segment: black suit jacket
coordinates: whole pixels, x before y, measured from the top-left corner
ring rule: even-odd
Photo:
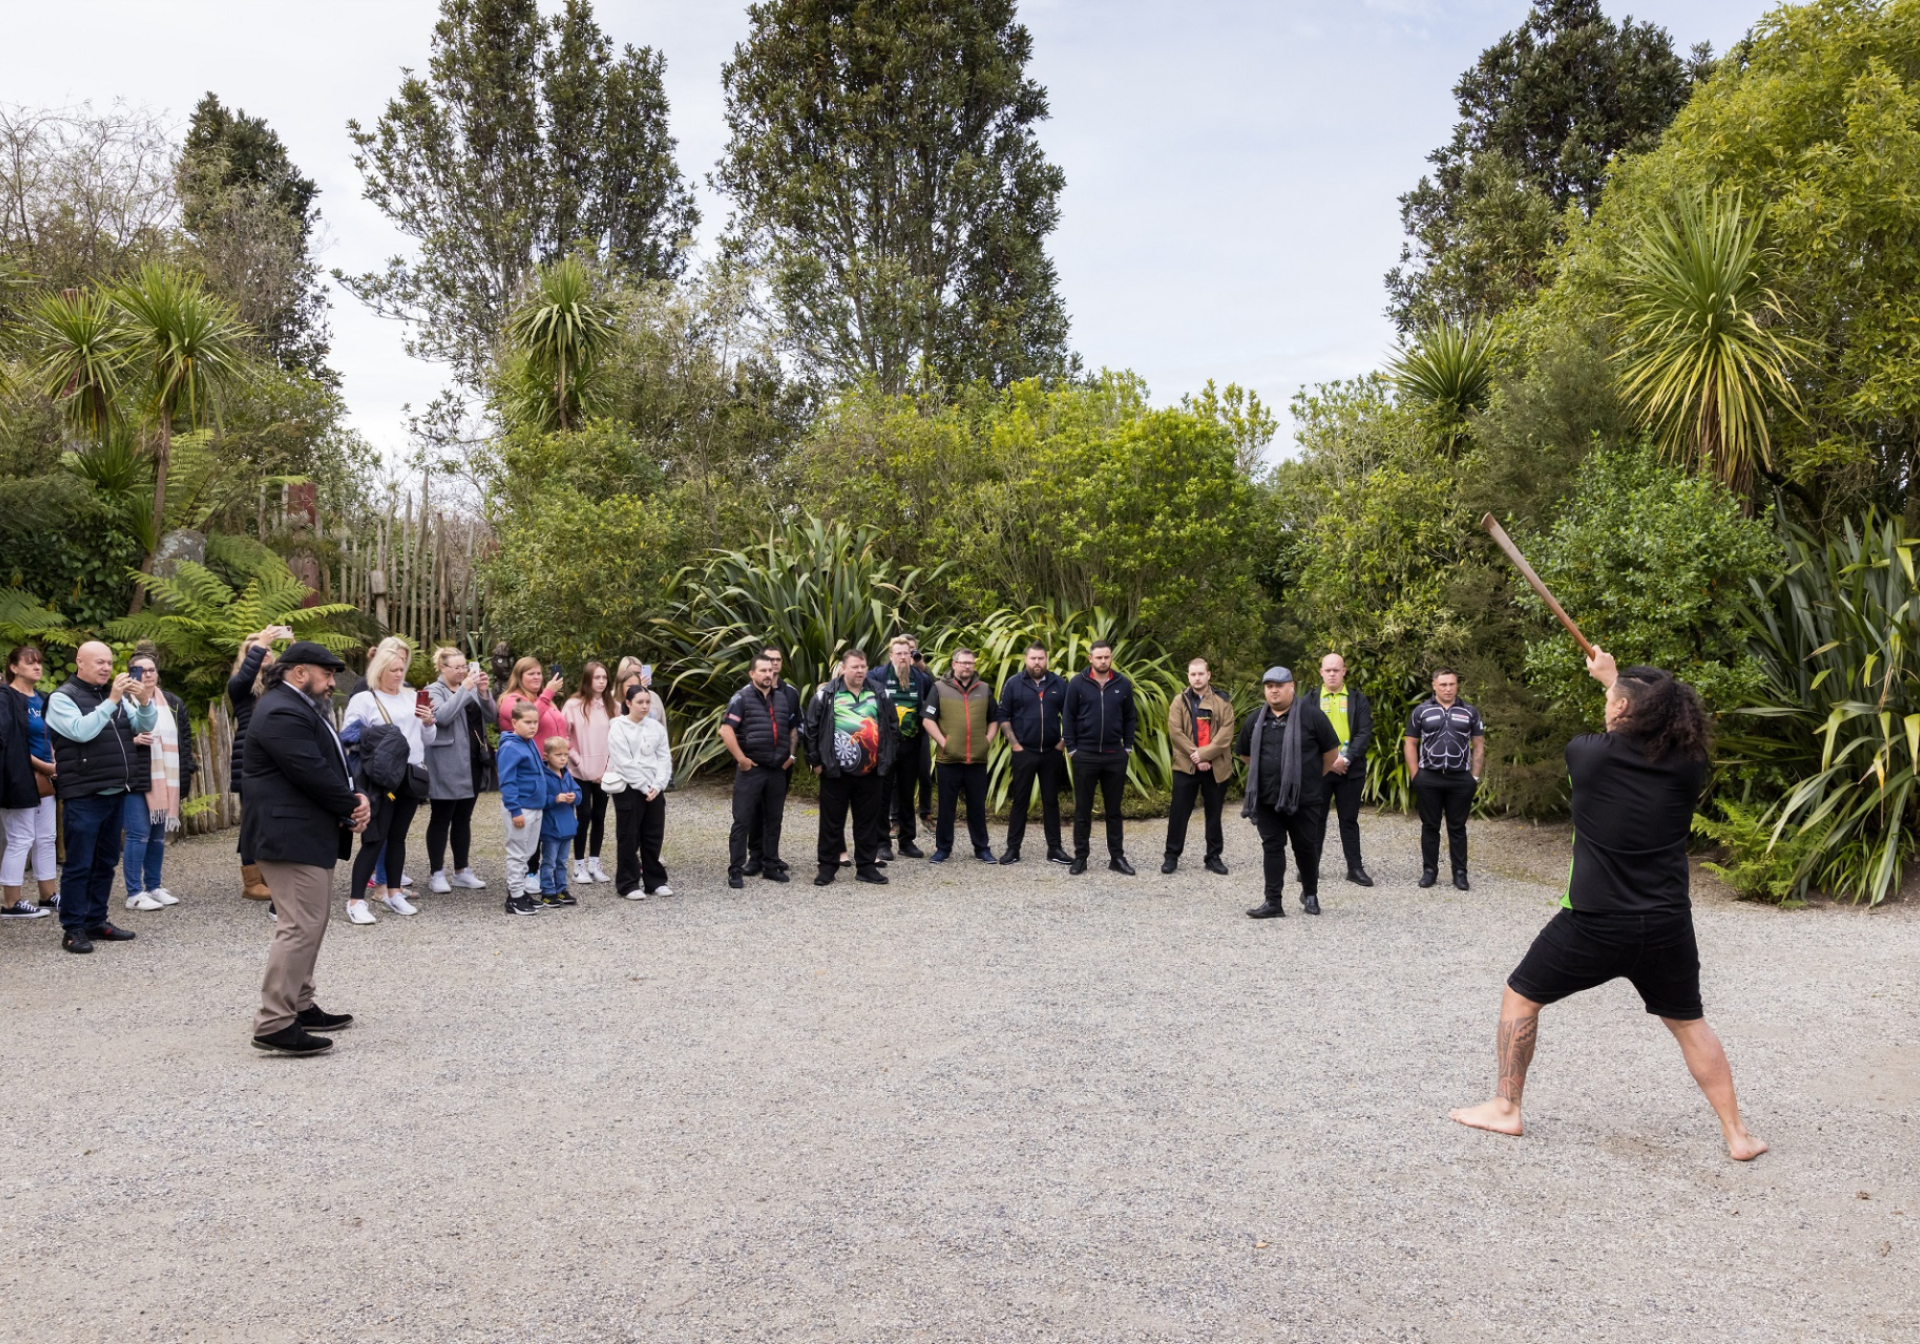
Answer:
[[[1370,702],[1363,692],[1354,686],[1348,685],[1349,741],[1344,753],[1351,762],[1358,766],[1365,760],[1373,738],[1373,722]],[[1303,697],[1304,701],[1320,708],[1322,688],[1316,686]]]
[[[329,868],[350,856],[352,837],[349,821],[359,802],[336,735],[318,707],[304,693],[284,684],[270,688],[255,704],[246,741],[241,783],[243,840],[259,860]]]

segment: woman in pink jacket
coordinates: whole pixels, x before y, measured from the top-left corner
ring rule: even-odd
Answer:
[[[514,705],[525,699],[535,700],[539,708],[538,734],[534,741],[544,743],[549,736],[567,737],[568,731],[563,714],[552,705],[555,697],[562,687],[563,679],[556,673],[548,682],[538,660],[532,657],[522,657],[515,664],[505,690],[498,700],[498,725],[503,734],[512,732],[512,713]]]
[[[613,881],[601,866],[600,859],[608,798],[600,783],[607,767],[609,727],[618,713],[607,670],[601,662],[589,660],[583,665],[578,690],[565,702],[563,713],[570,745],[569,762],[581,795],[575,805],[577,824],[573,839],[573,880],[581,884]]]

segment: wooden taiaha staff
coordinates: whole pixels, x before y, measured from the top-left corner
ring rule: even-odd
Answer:
[[[1515,566],[1523,577],[1576,641],[1586,656],[1590,658],[1595,655],[1595,649],[1533,569],[1494,516],[1489,512],[1481,520],[1482,526]]]

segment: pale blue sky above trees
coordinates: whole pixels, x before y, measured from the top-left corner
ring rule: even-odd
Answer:
[[[1062,224],[1052,243],[1076,347],[1090,367],[1133,367],[1165,403],[1213,378],[1247,385],[1281,407],[1301,385],[1375,368],[1393,345],[1381,277],[1399,255],[1398,195],[1411,187],[1455,120],[1450,87],[1483,48],[1522,21],[1526,0],[1285,0],[1243,4],[1138,0],[1026,0],[1021,15],[1035,35],[1033,75],[1049,89],[1053,118],[1039,132],[1048,155],[1066,171]],[[8,5],[0,100],[37,107],[121,100],[163,112],[180,127],[203,92],[268,120],[322,191],[324,266],[373,270],[403,240],[361,196],[344,122],[351,116],[370,124],[398,86],[400,66],[425,67],[434,0],[355,0],[266,6],[247,0]],[[699,187],[703,244],[715,237],[725,212],[704,182],[724,143],[719,69],[746,30],[745,5],[721,0],[599,0],[595,13],[613,39],[663,50],[681,168]],[[335,292],[333,354],[357,428],[390,457],[405,449],[403,403],[422,407],[446,381],[443,369],[406,358],[397,329]],[[1704,39],[1721,53],[1764,12],[1759,0],[1649,0],[1607,11],[1664,24],[1681,50]],[[85,33],[86,59],[70,59],[75,33]]]

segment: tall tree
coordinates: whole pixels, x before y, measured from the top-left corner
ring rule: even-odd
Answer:
[[[383,272],[334,277],[378,313],[409,322],[408,352],[452,365],[460,382],[477,389],[499,333],[529,270],[577,250],[631,278],[672,278],[683,269],[683,246],[698,222],[697,209],[674,161],[661,54],[627,45],[617,57],[586,0],[569,0],[555,17],[543,21],[533,0],[442,0],[426,77],[407,71],[400,90],[370,131],[349,121],[366,194],[418,247],[417,259],[392,258]]]
[[[1435,172],[1399,199],[1406,234],[1399,265],[1388,273],[1389,313],[1403,332],[1441,322],[1492,316],[1544,283],[1544,264],[1559,236],[1558,217],[1571,206],[1591,215],[1613,156],[1653,145],[1711,63],[1704,43],[1683,60],[1665,30],[1651,23],[1615,22],[1603,13],[1598,0],[1534,0],[1526,22],[1483,52],[1454,88],[1460,115],[1450,142],[1428,155]]]
[[[871,378],[883,392],[900,392],[924,377],[953,384],[980,379],[996,384],[1068,369],[1068,319],[1043,242],[1057,225],[1064,174],[1042,153],[1034,127],[1048,116],[1047,92],[1025,74],[1033,43],[1008,0],[766,0],[749,8],[750,34],[722,71],[731,139],[713,182],[735,205],[728,246],[765,268],[775,312],[791,349],[810,372],[836,384]]]
[[[328,302],[311,249],[311,234],[318,219],[316,182],[298,172],[279,137],[262,118],[226,108],[210,91],[194,109],[176,171],[182,222],[210,285],[257,331],[268,355],[285,369],[335,382],[326,362],[329,347]]]

